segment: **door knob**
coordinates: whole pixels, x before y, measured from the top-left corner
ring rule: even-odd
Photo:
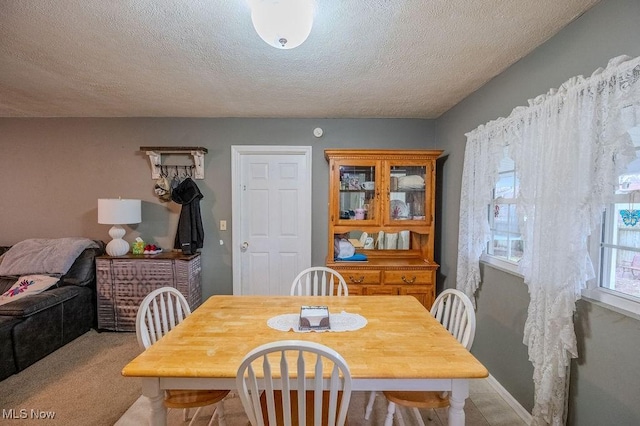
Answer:
[[[249,243],[245,241],[241,246],[241,251],[246,251],[249,245]]]

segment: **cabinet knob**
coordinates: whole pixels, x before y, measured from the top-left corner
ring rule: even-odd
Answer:
[[[353,276],[349,276],[350,281],[357,284],[362,283],[364,280],[364,276],[362,276],[358,279],[354,278]]]
[[[413,284],[415,282],[416,278],[414,275],[412,279],[408,279],[403,275],[401,278],[403,282],[407,283],[408,284]]]

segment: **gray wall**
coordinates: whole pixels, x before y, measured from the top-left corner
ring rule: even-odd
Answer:
[[[164,248],[172,248],[180,209],[176,203],[162,203],[155,197],[148,156],[139,150],[140,146],[202,146],[208,149],[205,159],[205,180],[195,180],[205,198],[200,202],[206,239],[203,249],[203,295],[232,294],[231,225],[231,145],[308,145],[313,147],[312,264],[324,264],[327,248],[328,164],[324,157],[324,150],[330,148],[434,149],[434,122],[430,120],[404,119],[186,119],[182,118],[52,119],[0,119],[0,178],[3,183],[4,202],[0,203],[0,245],[10,245],[26,238],[46,238],[66,236],[83,236],[109,241],[108,226],[97,224],[97,199],[115,197],[143,199],[142,223],[127,227],[126,240],[131,241],[137,236],[159,243]],[[311,131],[316,127],[322,127],[325,132],[323,138],[315,138]],[[228,221],[228,231],[218,231],[217,223],[223,219]],[[169,160],[184,161],[189,157],[173,157]]]
[[[442,217],[441,271],[444,287],[455,287],[460,184],[466,133],[491,120],[508,116],[515,107],[527,104],[527,100],[558,86],[574,75],[589,75],[599,67],[605,67],[609,59],[624,54],[634,57],[640,55],[640,0],[604,0],[529,55],[511,67],[437,120],[436,141],[447,157],[442,174],[443,195],[441,205],[446,214]],[[638,359],[640,336],[640,322],[582,300],[576,315],[577,333],[580,344],[580,357],[573,363],[572,370],[569,425],[625,425],[640,424],[640,363]],[[507,390],[529,411],[533,405],[532,368],[523,342],[523,327],[529,300],[527,289],[521,278],[484,265],[482,286],[478,294],[478,323],[477,336],[472,350]]]

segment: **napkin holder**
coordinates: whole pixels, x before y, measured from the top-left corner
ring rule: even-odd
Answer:
[[[328,306],[302,306],[300,311],[299,326],[299,330],[326,330],[330,329],[329,314]]]

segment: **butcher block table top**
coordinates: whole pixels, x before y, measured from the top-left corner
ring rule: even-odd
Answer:
[[[353,379],[388,379],[481,378],[489,376],[487,369],[466,349],[412,296],[351,296],[347,297],[293,296],[212,296],[171,332],[124,367],[123,376],[148,377],[215,378],[233,379],[245,354],[259,345],[273,341],[290,339],[314,341],[329,346],[341,354],[348,364]],[[302,305],[327,305],[330,313],[346,312],[362,315],[367,321],[367,325],[359,330],[339,332],[284,332],[270,328],[266,321],[277,315],[298,313]]]

